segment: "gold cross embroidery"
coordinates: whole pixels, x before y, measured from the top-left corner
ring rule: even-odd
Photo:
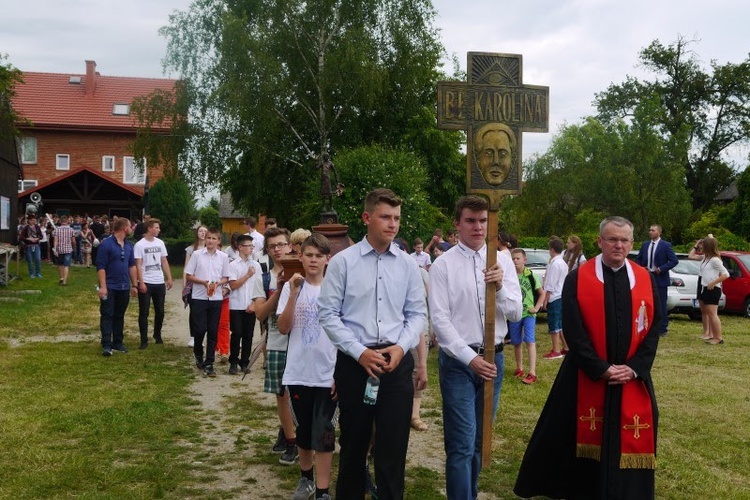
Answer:
[[[640,439],[640,429],[647,429],[651,427],[648,423],[640,424],[640,417],[636,414],[633,418],[633,424],[627,424],[623,426],[623,429],[629,430],[632,429],[634,430],[634,439]]]
[[[603,418],[595,416],[596,412],[595,408],[591,407],[589,416],[581,415],[578,419],[585,422],[587,421],[590,422],[590,431],[596,431],[596,422],[603,422]]]

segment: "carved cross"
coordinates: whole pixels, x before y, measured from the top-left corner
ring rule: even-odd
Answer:
[[[639,440],[640,436],[640,429],[647,429],[651,427],[648,423],[640,424],[640,417],[636,414],[633,418],[633,424],[627,424],[623,426],[623,429],[629,430],[632,429],[634,430],[634,438]]]
[[[603,422],[603,418],[595,416],[596,412],[595,408],[591,407],[589,416],[581,415],[578,419],[585,422],[590,422],[590,431],[596,431],[596,422]]]
[[[467,130],[467,193],[485,195],[489,201],[487,255],[487,269],[496,265],[498,213],[502,198],[506,195],[521,193],[522,132],[549,132],[549,87],[522,84],[522,55],[476,52],[468,52],[467,82],[438,82],[437,111],[438,129]],[[493,383],[490,379],[484,383],[483,405],[482,468],[488,468],[491,461]],[[487,299],[485,312],[484,361],[494,363],[495,302]],[[495,284],[486,285],[486,297],[495,297]]]

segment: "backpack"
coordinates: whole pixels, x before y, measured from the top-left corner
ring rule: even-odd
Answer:
[[[534,304],[536,304],[539,298],[540,294],[539,288],[537,286],[536,279],[533,272],[529,269],[529,279],[532,289],[532,291],[534,299]]]
[[[269,267],[268,262],[259,262],[262,270],[262,280],[263,288],[267,298],[269,297],[270,289],[271,276]]]

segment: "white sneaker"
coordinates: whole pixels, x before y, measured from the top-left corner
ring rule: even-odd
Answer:
[[[188,347],[194,347],[194,337],[190,337],[190,339],[188,343]]]

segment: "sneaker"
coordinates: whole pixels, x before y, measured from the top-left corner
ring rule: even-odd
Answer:
[[[155,343],[158,344],[163,344],[163,340],[161,336],[154,336]]]
[[[316,487],[314,481],[311,480],[304,477],[301,477],[298,483],[297,487],[292,496],[292,500],[307,500],[313,497],[315,493]]]
[[[139,346],[140,351],[141,350],[143,350],[147,349],[148,345],[148,342],[141,342]]]
[[[36,273],[36,278],[43,278],[42,274],[38,273],[37,275]]]
[[[568,349],[563,349],[562,348],[561,353],[564,357],[565,354],[566,356],[569,351]]]
[[[237,364],[236,363],[232,363],[229,368],[228,370],[228,374],[232,375],[236,375],[239,374],[239,369]]]
[[[534,384],[537,380],[537,379],[536,375],[529,373],[526,377],[522,379],[522,383],[529,385]]]
[[[217,376],[214,370],[212,365],[205,365],[204,368],[204,376],[213,378]]]
[[[273,447],[273,453],[283,453],[286,449],[286,442],[284,433],[282,428],[279,428],[278,436],[276,441]]]
[[[36,277],[36,275],[32,274],[31,276],[30,274],[30,279],[35,279]]]
[[[282,465],[293,465],[298,458],[298,452],[296,444],[287,444],[285,450],[280,457],[278,462]]]
[[[543,358],[549,360],[556,359],[560,359],[564,357],[564,355],[560,352],[550,351],[549,353],[543,356]]]
[[[190,337],[190,339],[188,343],[188,347],[194,347],[194,338],[192,337]]]
[[[243,374],[247,374],[251,372],[250,371],[249,365],[244,365],[240,364],[239,366],[240,370]]]
[[[112,356],[112,349],[110,348],[104,348],[102,352],[102,356],[108,357]]]
[[[121,344],[122,345],[113,346],[112,350],[117,351],[123,353],[128,353],[129,351],[125,346]]]
[[[514,373],[514,377],[517,378],[523,378],[524,376],[524,372],[522,369],[518,368],[517,368]]]
[[[204,364],[202,359],[197,356],[195,356],[195,364],[198,369],[201,370],[204,368]]]

